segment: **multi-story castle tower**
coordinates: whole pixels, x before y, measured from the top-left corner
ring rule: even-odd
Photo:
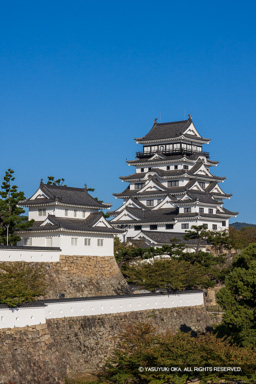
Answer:
[[[210,171],[210,167],[216,166],[218,162],[210,160],[208,152],[203,151],[203,144],[208,144],[211,140],[202,137],[196,129],[189,114],[188,120],[158,124],[156,118],[152,128],[144,137],[135,139],[136,142],[143,145],[143,152],[137,152],[135,160],[127,161],[128,164],[136,167],[136,172],[128,176],[119,178],[123,181],[128,182],[129,186],[121,193],[114,193],[114,197],[123,199],[123,205],[111,214],[115,217],[110,221],[113,226],[127,230],[127,238],[137,239],[142,237],[152,244],[168,243],[171,237],[179,237],[193,225],[204,225],[210,230],[222,231],[229,227],[229,218],[236,216],[238,212],[231,212],[223,207],[223,199],[228,199],[233,195],[224,193],[219,184],[226,178],[213,175]]]

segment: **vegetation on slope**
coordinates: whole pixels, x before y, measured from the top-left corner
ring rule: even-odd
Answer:
[[[11,307],[14,307],[21,304],[34,301],[45,293],[46,288],[42,266],[39,264],[32,266],[24,262],[6,263],[2,262],[4,263],[0,263],[0,304],[5,304]]]

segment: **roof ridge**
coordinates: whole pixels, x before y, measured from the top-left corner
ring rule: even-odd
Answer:
[[[184,123],[189,121],[189,119],[185,120],[177,121],[172,122],[160,123],[155,124],[158,126],[159,125],[167,125],[180,123]]]
[[[54,185],[53,185],[42,183],[42,185],[48,189],[48,188],[51,189],[51,188],[66,189],[73,190],[82,191],[86,192],[88,190],[84,188],[73,187]]]

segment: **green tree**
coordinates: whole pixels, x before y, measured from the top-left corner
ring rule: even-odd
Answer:
[[[18,206],[20,201],[25,200],[25,196],[23,192],[19,191],[17,186],[13,184],[14,179],[15,181],[14,172],[12,169],[8,169],[5,174],[3,184],[2,182],[0,193],[0,244],[5,245],[7,244],[7,232],[8,234],[8,245],[16,245],[21,238],[19,236],[16,232],[18,230],[25,230],[29,228],[33,224],[33,220],[28,221],[26,216],[20,216],[25,213],[24,209]]]
[[[112,356],[107,363],[100,382],[105,383],[128,384],[161,384],[165,383],[182,384],[199,380],[201,384],[216,382],[237,382],[241,380],[245,383],[255,383],[256,377],[255,371],[256,365],[256,352],[235,346],[230,345],[229,341],[220,339],[211,334],[201,335],[194,337],[187,333],[180,333],[174,334],[169,330],[164,333],[158,334],[151,324],[143,323],[138,323],[126,327]],[[242,372],[233,372],[208,370],[207,367],[241,367]],[[149,367],[158,367],[179,368],[179,370],[163,370],[155,371],[145,370]],[[207,368],[204,370],[194,370],[200,367]],[[188,367],[192,370],[184,369]]]
[[[162,289],[170,291],[201,288],[207,288],[215,285],[215,283],[207,273],[207,269],[199,265],[193,265],[189,262],[175,258],[169,258],[171,259],[154,260],[130,263],[131,264],[125,268],[125,273],[130,282],[138,286],[152,291],[156,289]]]
[[[64,180],[64,178],[60,178],[55,180],[55,177],[53,176],[48,176],[47,186],[48,185],[62,186],[66,186],[68,185],[64,185],[65,178]]]
[[[193,226],[192,225],[191,230],[186,231],[186,233],[184,236],[184,238],[185,240],[196,239],[197,241],[195,249],[195,253],[197,254],[200,249],[201,243],[202,245],[203,240],[207,240],[208,232],[205,225],[201,225],[199,226]]]
[[[186,235],[185,233],[184,238],[186,240],[195,239],[197,240],[195,250],[196,255],[200,250],[200,246],[202,245],[203,241],[212,246],[214,250],[215,254],[219,254],[223,252],[224,250],[228,250],[231,249],[232,245],[231,239],[229,238],[229,234],[225,231],[213,231],[207,230],[206,226],[205,225],[202,225],[198,226],[193,226],[192,225],[191,230],[186,231]]]
[[[230,225],[229,232],[230,239],[232,242],[232,244],[235,249],[243,249],[250,245],[252,243],[256,243],[256,228],[248,226],[249,227],[244,227],[240,230],[237,230],[231,226]]]
[[[225,283],[225,287],[220,290],[217,296],[218,302],[224,310],[223,321],[221,325],[217,329],[217,333],[221,336],[225,335],[230,336],[232,342],[242,346],[246,346],[256,347],[256,243],[250,245],[242,251],[241,255],[238,255],[232,265],[230,274],[226,278]]]
[[[0,263],[0,304],[6,304],[9,306],[13,307],[26,302],[30,302],[35,301],[37,297],[42,296],[45,292],[46,284],[45,286],[44,275],[42,266],[38,264],[34,266],[29,265],[28,263],[22,262],[16,262],[14,263]]]

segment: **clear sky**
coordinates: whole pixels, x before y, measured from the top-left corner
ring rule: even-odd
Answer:
[[[234,221],[256,222],[255,193],[256,188],[255,167],[256,129],[254,120],[255,116],[256,78],[256,34],[255,21],[256,1],[197,1],[151,1],[147,0],[127,1],[47,0],[5,1],[0,2],[0,126],[1,134],[0,175],[2,180],[6,168],[14,168],[18,185],[28,198],[37,188],[41,178],[47,181],[47,176],[64,177],[68,186],[83,187],[84,183],[96,189],[94,195],[118,207],[122,201],[115,200],[111,193],[123,191],[127,184],[120,181],[118,177],[133,173],[133,169],[126,164],[126,159],[132,160],[140,147],[132,139],[144,136],[151,128],[155,117],[162,122],[182,120],[190,113],[196,127],[202,136],[213,139],[205,148],[213,159],[221,163],[211,173],[228,178],[221,186],[226,193],[233,193],[233,197],[225,204],[226,208],[241,213]]]

